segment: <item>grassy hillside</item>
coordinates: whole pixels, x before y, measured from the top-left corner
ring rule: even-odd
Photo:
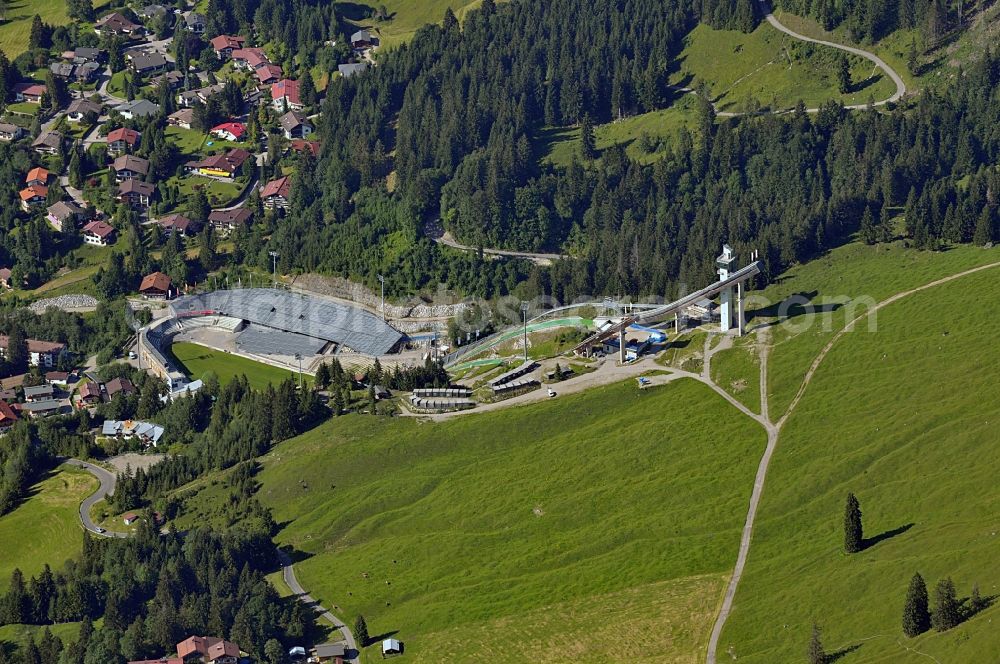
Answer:
[[[54,25],[61,25],[69,22],[66,13],[66,0],[9,0],[6,4],[6,21],[0,21],[0,47],[8,56],[12,60],[23,51],[27,49],[32,19],[35,14],[39,14],[44,22]],[[93,4],[99,15],[103,6],[108,4],[109,0],[94,0]]]
[[[465,13],[479,6],[481,0],[390,0],[378,1],[373,0],[358,2],[337,2],[338,13],[352,23],[374,31],[381,39],[381,47],[386,50],[409,40],[420,27],[432,23],[440,23],[448,6],[454,11],[459,20],[463,19]],[[384,6],[390,18],[384,21],[379,21],[374,18],[374,12],[380,5]]]
[[[27,577],[37,574],[46,562],[54,569],[60,568],[65,561],[77,555],[81,549],[83,538],[78,512],[80,502],[97,489],[98,481],[88,472],[62,465],[58,470],[32,487],[30,497],[12,512],[0,517],[0,583],[5,587],[13,570],[18,567]]]
[[[256,389],[263,389],[269,384],[277,385],[290,377],[297,379],[297,373],[224,352],[215,350],[190,342],[176,342],[171,347],[171,351],[183,368],[188,377],[192,379],[200,379],[209,371],[214,372],[223,385],[241,374],[246,375],[251,386]]]
[[[660,661],[695,662],[703,650],[727,573],[732,565],[754,469],[765,441],[763,431],[702,384],[688,380],[641,392],[631,381],[536,405],[431,424],[408,418],[343,417],[281,445],[263,459],[260,497],[284,526],[277,539],[302,553],[297,575],[312,594],[350,618],[364,613],[373,634],[398,631],[414,661],[480,661],[494,655],[516,660],[563,661],[570,655],[591,660],[638,660],[653,654]]]
[[[799,99],[811,108],[831,99],[837,99],[846,104],[864,104],[872,97],[877,100],[888,97],[896,88],[880,70],[873,71],[873,63],[856,56],[848,56],[854,87],[847,95],[839,92],[836,75],[839,50],[801,42],[779,32],[767,23],[762,23],[754,32],[747,34],[737,31],[716,30],[701,24],[687,36],[685,47],[675,64],[676,70],[671,77],[671,83],[697,88],[705,84],[719,111],[744,111],[753,108],[755,99],[761,108],[782,109],[793,107]]]
[[[847,334],[831,351],[784,430],[768,480],[747,571],[719,651],[732,650],[741,662],[796,661],[804,653],[811,622],[819,622],[830,650],[852,649],[844,662],[953,662],[1000,661],[1000,633],[990,625],[999,615],[995,606],[951,631],[906,641],[900,634],[902,605],[910,575],[919,570],[931,585],[950,575],[963,598],[977,582],[985,596],[996,596],[1000,578],[996,517],[1000,494],[995,478],[1000,469],[995,432],[1000,406],[992,396],[1000,363],[1000,353],[994,343],[1000,311],[996,296],[997,267],[903,298],[879,311],[877,331]],[[867,538],[883,539],[857,555],[842,554],[842,509],[848,490],[858,494],[864,512]],[[969,292],[986,294],[975,306],[967,306]],[[931,258],[950,263],[950,256],[937,254]]]

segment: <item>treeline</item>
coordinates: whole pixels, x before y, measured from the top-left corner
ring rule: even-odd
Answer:
[[[190,397],[175,400],[154,415],[153,420],[164,423],[166,434],[191,441],[184,454],[172,456],[148,469],[119,475],[115,493],[107,499],[112,508],[119,512],[137,508],[155,502],[169,491],[195,479],[205,472],[224,469],[264,454],[274,444],[292,437],[312,427],[325,416],[326,410],[313,390],[297,390],[291,378],[276,387],[270,386],[263,390],[252,390],[245,376],[239,376],[218,390],[214,380]],[[168,509],[163,498],[156,507]]]
[[[48,624],[81,620],[79,638],[67,647],[50,635],[19,649],[11,661],[38,664],[102,664],[161,657],[176,650],[176,644],[191,634],[217,636],[234,641],[256,661],[279,662],[285,658],[274,659],[316,628],[310,610],[293,598],[282,600],[263,576],[275,568],[274,546],[265,534],[243,531],[221,533],[202,528],[191,529],[185,536],[156,534],[147,515],[140,523],[136,537],[95,539],[85,533],[82,555],[55,573],[47,565],[38,576],[27,581],[19,570],[14,571],[7,591],[0,599],[0,624]]]
[[[979,2],[953,2],[949,0],[774,0],[774,5],[789,12],[814,18],[828,31],[844,24],[853,40],[870,42],[876,41],[900,29],[918,29],[927,40],[936,40],[958,25],[962,18],[960,11],[975,11]]]

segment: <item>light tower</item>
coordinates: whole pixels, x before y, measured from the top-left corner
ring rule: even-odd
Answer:
[[[721,291],[720,296],[720,327],[722,332],[727,332],[731,329],[733,320],[733,296],[732,287],[728,286]],[[732,268],[736,258],[730,245],[727,243],[723,245],[722,253],[716,260],[718,271],[720,281],[728,278],[732,273]]]

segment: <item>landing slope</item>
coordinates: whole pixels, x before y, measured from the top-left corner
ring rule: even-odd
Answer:
[[[527,407],[430,424],[407,419],[342,418],[279,446],[263,460],[260,497],[284,526],[277,539],[305,555],[295,568],[301,582],[319,601],[349,617],[364,613],[373,634],[397,630],[415,660],[478,661],[501,653],[507,660],[564,661],[568,657],[692,662],[701,658],[727,573],[733,563],[754,471],[766,438],[762,429],[701,383],[683,379],[665,387],[641,391],[631,381]]]

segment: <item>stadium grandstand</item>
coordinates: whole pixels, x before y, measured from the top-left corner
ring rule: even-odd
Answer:
[[[385,355],[393,351],[403,338],[402,334],[375,315],[360,308],[332,301],[277,289],[253,288],[217,291],[179,298],[170,304],[175,319],[237,320],[240,324],[232,331],[237,333],[237,347],[243,352],[266,355],[309,356],[326,353],[340,348],[371,356]]]

